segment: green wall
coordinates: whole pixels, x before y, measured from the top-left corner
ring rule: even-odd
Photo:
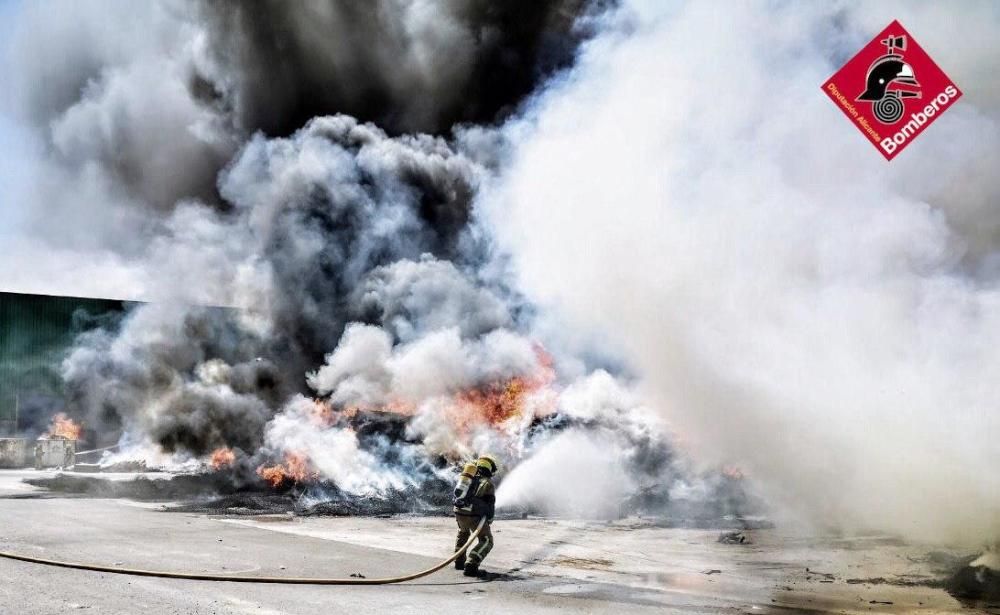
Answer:
[[[60,364],[77,334],[114,319],[124,311],[128,304],[122,301],[18,294],[0,292],[0,430],[10,431],[14,421],[15,405],[19,405],[21,427],[30,426],[40,412],[47,413],[61,405],[62,390],[59,372]]]

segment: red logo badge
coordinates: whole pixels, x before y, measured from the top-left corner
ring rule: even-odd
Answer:
[[[894,21],[822,85],[822,89],[887,159],[891,160],[956,101],[961,97],[962,93],[897,21]]]

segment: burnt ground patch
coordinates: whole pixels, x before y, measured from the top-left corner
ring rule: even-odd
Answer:
[[[223,493],[233,493],[238,489],[227,475],[208,473],[210,474],[182,474],[163,479],[140,476],[130,480],[113,480],[97,476],[75,476],[67,474],[58,474],[52,477],[25,479],[25,483],[56,493],[102,498],[124,498],[145,501],[173,501],[206,497]]]
[[[972,608],[979,608],[1000,609],[1000,572],[984,565],[973,565],[975,558],[963,558],[956,561],[957,567],[943,583],[943,587],[953,596],[966,606]]]
[[[47,493],[34,495],[47,498],[55,494],[99,498],[123,498],[141,501],[172,503],[165,510],[175,512],[239,515],[256,515],[290,513],[303,516],[375,516],[408,513],[447,515],[451,513],[451,486],[440,480],[431,480],[407,490],[390,490],[386,492],[360,495],[347,493],[328,483],[293,484],[274,488],[261,482],[248,484],[234,482],[227,473],[181,474],[166,478],[149,478],[141,476],[126,480],[113,480],[97,476],[75,476],[67,474],[24,480],[29,484],[46,489]]]
[[[164,510],[171,512],[248,516],[289,513],[299,516],[389,516],[397,514],[452,515],[451,484],[439,478],[429,478],[408,488],[365,494],[349,494],[330,482],[287,483],[274,487],[261,480],[248,480],[243,472],[238,480],[230,471],[179,474],[164,478],[152,478],[140,475],[126,480],[114,480],[98,475],[57,474],[53,477],[26,479],[26,483],[47,491],[19,497],[65,497],[118,498],[169,504]],[[623,517],[639,516],[647,525],[668,528],[748,530],[774,527],[766,518],[732,513],[728,510],[696,509],[675,505],[655,514],[641,514],[625,501],[620,508]],[[528,506],[497,511],[498,520],[548,516],[543,511]]]

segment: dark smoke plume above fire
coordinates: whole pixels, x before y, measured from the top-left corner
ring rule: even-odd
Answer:
[[[523,3],[323,2],[258,4],[165,2],[142,6],[110,5],[117,18],[140,22],[156,36],[106,35],[92,5],[66,5],[73,22],[28,8],[26,26],[59,36],[22,38],[15,48],[25,72],[19,102],[46,144],[44,160],[51,211],[68,206],[68,187],[84,185],[98,221],[110,219],[107,234],[128,238],[113,253],[141,263],[142,288],[150,298],[112,326],[82,335],[62,366],[73,413],[108,434],[122,433],[122,449],[108,463],[135,458],[186,468],[194,461],[245,482],[331,485],[341,494],[396,493],[450,482],[449,463],[490,449],[511,469],[528,456],[550,465],[563,444],[601,437],[615,444],[591,462],[607,467],[597,499],[567,504],[515,477],[510,502],[584,514],[609,513],[615,505],[599,501],[604,488],[617,497],[659,484],[664,497],[677,480],[700,480],[670,455],[664,431],[628,390],[605,370],[607,360],[551,356],[533,330],[533,310],[509,284],[509,271],[473,207],[479,191],[503,161],[507,145],[495,127],[548,77],[569,65],[603,8],[596,3],[563,1]],[[44,59],[70,51],[79,61],[51,67]],[[26,79],[38,63],[48,79]]]
[[[311,118],[337,112],[374,122],[391,132],[445,133],[458,122],[489,123],[502,119],[547,76],[570,63],[582,33],[575,20],[587,8],[585,0],[518,0],[510,2],[355,2],[340,0],[290,3],[272,0],[250,4],[238,2],[202,2],[198,8],[208,27],[211,55],[223,79],[199,73],[198,93],[212,103],[232,107],[238,126],[279,136],[289,134]]]

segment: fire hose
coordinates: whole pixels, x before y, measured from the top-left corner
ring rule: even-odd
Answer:
[[[120,447],[120,444],[116,444],[111,446],[82,451],[75,452],[75,456],[80,456],[94,453],[99,452],[116,449]]]
[[[208,581],[224,581],[242,583],[295,584],[297,585],[378,585],[399,583],[417,579],[434,573],[455,561],[461,554],[465,552],[482,531],[487,520],[484,516],[463,547],[456,551],[447,559],[425,570],[403,576],[380,578],[365,578],[360,576],[347,578],[277,577],[190,573],[115,567],[48,559],[2,551],[0,557],[15,560],[57,567],[136,576]]]

